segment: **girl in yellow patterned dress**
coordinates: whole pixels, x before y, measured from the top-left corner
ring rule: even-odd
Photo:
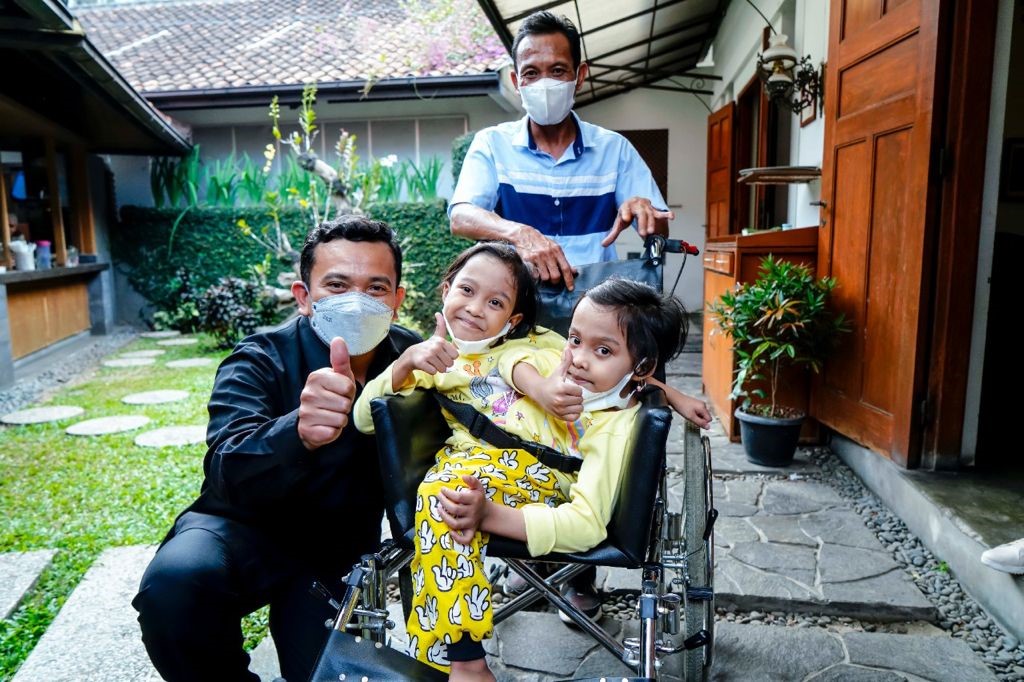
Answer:
[[[452,433],[419,488],[416,504],[417,551],[413,561],[413,609],[407,625],[412,656],[451,674],[450,680],[492,680],[480,641],[492,635],[491,587],[482,567],[489,531],[526,541],[531,555],[587,550],[603,540],[618,488],[637,406],[633,386],[651,375],[660,358],[667,360],[681,348],[684,336],[681,306],[643,285],[615,281],[640,288],[641,299],[626,302],[637,311],[634,336],[644,343],[639,355],[627,341],[627,330],[614,311],[582,298],[573,319],[568,346],[562,336],[535,326],[536,294],[530,271],[509,245],[483,242],[467,249],[451,264],[442,284],[443,314],[437,314],[434,336],[410,348],[378,377],[367,383],[354,409],[355,424],[364,434],[373,432],[369,403],[373,398],[391,394],[407,394],[416,388],[434,388],[456,402],[468,403],[510,433],[584,460],[577,476],[548,468],[524,450],[503,450],[473,437],[459,421],[444,413]],[[703,403],[671,390],[670,400],[695,421],[706,424],[708,416]]]

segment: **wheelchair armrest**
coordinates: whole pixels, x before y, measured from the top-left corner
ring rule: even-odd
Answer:
[[[450,435],[450,430],[437,403],[429,391],[418,390],[407,396],[389,396],[371,400],[371,412],[374,423],[387,513],[393,537],[400,542],[415,525],[415,504],[417,489],[427,471],[435,462],[435,456]]]
[[[666,450],[672,415],[663,391],[652,387],[643,393],[633,429],[630,448],[627,452],[619,495],[608,526],[608,541],[637,565],[645,562],[655,517],[656,505],[665,473]]]

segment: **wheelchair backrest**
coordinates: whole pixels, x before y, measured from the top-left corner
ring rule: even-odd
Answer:
[[[415,502],[417,488],[450,434],[450,430],[437,403],[428,391],[418,390],[407,396],[390,396],[372,400],[371,411],[375,426],[387,512],[393,538],[406,544],[415,525]],[[645,561],[661,481],[664,474],[667,440],[671,423],[671,412],[661,391],[649,388],[642,397],[625,466],[619,497],[608,526],[609,542],[616,546],[637,566]]]

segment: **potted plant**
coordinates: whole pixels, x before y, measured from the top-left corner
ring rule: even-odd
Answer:
[[[787,366],[801,366],[819,372],[825,357],[834,346],[840,333],[848,330],[843,314],[834,314],[827,306],[828,297],[837,284],[835,278],[816,279],[806,265],[773,258],[770,254],[762,262],[758,278],[725,293],[709,307],[709,312],[724,334],[732,340],[737,366],[731,399],[746,398],[735,414],[740,423],[741,437],[748,459],[758,464],[769,466],[786,466],[792,461],[805,414],[800,410],[777,403],[777,391],[781,374]]]

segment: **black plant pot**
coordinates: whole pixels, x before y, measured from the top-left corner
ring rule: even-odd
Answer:
[[[747,413],[738,408],[734,414],[740,423],[741,438],[748,460],[761,466],[780,467],[787,466],[792,463],[804,417],[798,417],[785,419],[765,417]]]

